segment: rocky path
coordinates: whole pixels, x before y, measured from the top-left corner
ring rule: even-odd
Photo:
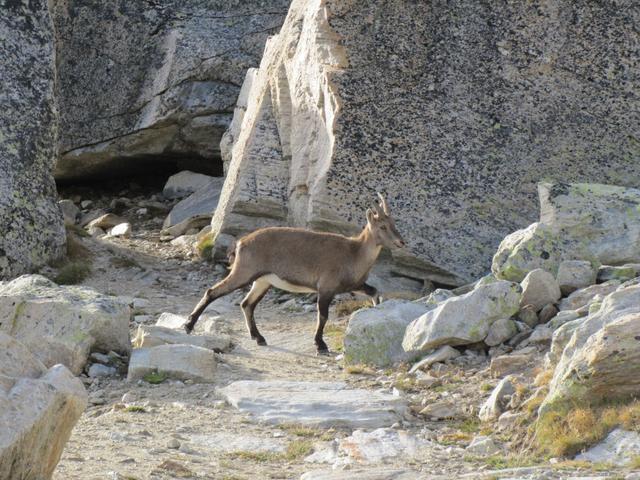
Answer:
[[[365,389],[371,398],[380,395],[392,402],[406,400],[409,406],[420,394],[409,395],[396,389],[398,372],[377,370],[345,370],[339,356],[316,357],[312,337],[315,324],[315,309],[310,299],[271,292],[256,310],[257,324],[270,346],[260,348],[248,337],[239,307],[242,291],[214,302],[206,312],[209,317],[216,316],[217,330],[231,335],[235,346],[230,353],[216,355],[218,363],[213,385],[167,380],[159,384],[126,381],[123,377],[82,378],[90,393],[90,405],[75,428],[53,479],[87,479],[100,480],[197,478],[202,479],[306,478],[313,479],[367,478],[372,479],[455,478],[568,478],[567,472],[542,466],[496,472],[493,468],[510,466],[507,461],[488,461],[464,449],[480,427],[472,422],[470,431],[463,419],[431,423],[407,410],[394,421],[380,421],[358,431],[357,426],[307,426],[285,419],[275,426],[243,410],[245,398],[238,409],[226,402],[225,387],[238,381],[285,382],[310,382],[314,386],[343,381],[343,389]],[[159,240],[158,219],[134,220],[131,239],[82,239],[93,255],[93,274],[83,283],[103,293],[130,298],[135,306],[135,321],[131,326],[132,337],[138,323],[153,324],[162,311],[186,316],[206,288],[224,273],[224,269],[196,260],[191,252]],[[460,391],[441,389],[441,398],[462,399],[479,406],[486,393],[478,386],[461,381],[456,384]],[[286,409],[322,412],[326,407],[322,401],[305,405],[295,404],[296,394],[285,387],[274,401],[288,403]],[[257,409],[266,408],[270,400],[259,397]],[[481,379],[488,364],[473,369]],[[327,400],[337,400],[341,392],[328,392]],[[304,461],[312,452],[315,462]],[[328,419],[336,412],[328,408]],[[354,410],[360,408],[354,400]]]

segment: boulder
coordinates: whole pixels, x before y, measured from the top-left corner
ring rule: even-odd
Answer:
[[[502,379],[494,389],[489,397],[482,406],[478,415],[481,420],[486,422],[496,420],[503,412],[511,397],[515,392],[514,384],[516,377],[512,375],[508,375]]]
[[[137,348],[132,351],[127,378],[128,382],[148,378],[148,375],[156,374],[162,378],[178,380],[189,380],[200,383],[210,383],[215,380],[216,360],[214,352],[209,349],[191,345],[166,344],[148,348]]]
[[[626,466],[630,464],[640,456],[640,433],[632,431],[626,431],[620,428],[616,428],[608,434],[606,438],[597,444],[575,457],[575,460],[584,461],[601,464],[610,464],[621,466]]]
[[[530,305],[534,307],[535,312],[539,312],[545,305],[554,303],[561,298],[561,291],[557,281],[552,274],[541,269],[535,269],[527,274],[521,283],[522,291],[521,306]]]
[[[557,278],[557,282],[563,295],[568,295],[577,290],[593,285],[596,281],[596,271],[590,261],[576,260],[566,260],[561,262],[558,267]]]
[[[188,170],[184,170],[169,177],[163,189],[163,196],[170,199],[186,197],[209,184],[215,178],[211,176],[193,172]]]
[[[131,223],[122,223],[113,227],[109,232],[109,236],[114,237],[120,237],[129,238],[131,235]]]
[[[110,213],[101,215],[87,223],[87,228],[96,227],[105,230],[109,230],[121,224],[127,223],[125,219],[114,214]]]
[[[56,177],[66,181],[86,177],[162,170],[179,166],[217,174],[222,173],[219,144],[222,134],[230,123],[233,109],[245,71],[258,65],[268,37],[279,30],[287,11],[289,0],[246,0],[234,2],[188,0],[168,3],[144,2],[109,3],[73,1],[57,2],[52,6],[56,33],[60,120],[60,159],[56,167]]]
[[[532,355],[526,354],[510,354],[508,355],[502,355],[492,358],[490,366],[490,372],[493,377],[501,378],[508,374],[514,373],[518,373],[527,368],[532,362],[534,358]]]
[[[410,358],[402,348],[402,341],[408,324],[430,309],[427,306],[417,303],[400,300],[388,300],[373,308],[362,309],[353,313],[350,318],[344,338],[344,348],[345,362],[353,364],[364,363],[384,367]]]
[[[484,340],[485,344],[489,346],[496,346],[508,340],[513,337],[518,333],[518,329],[514,321],[510,319],[499,319],[493,322],[489,328],[488,334]]]
[[[628,115],[640,101],[625,94],[629,79],[623,73],[633,62],[634,19],[615,8],[575,4],[566,0],[552,7],[516,2],[507,7],[492,3],[483,8],[468,0],[455,5],[418,2],[311,2],[294,0],[281,31],[267,43],[260,67],[252,76],[240,128],[234,129],[227,180],[213,224],[214,236],[219,232],[239,236],[260,226],[288,224],[351,234],[362,225],[365,210],[379,190],[386,192],[399,229],[411,247],[392,253],[398,269],[415,278],[428,278],[452,286],[466,283],[486,272],[488,260],[505,232],[523,227],[535,219],[535,184],[542,175],[576,181],[639,183],[640,166],[633,155],[636,143],[625,132],[634,131],[637,122]],[[537,142],[522,133],[535,123]],[[571,41],[571,49],[550,47]],[[572,21],[576,15],[585,19],[585,23]],[[537,26],[522,32],[522,24]],[[484,105],[479,112],[470,105]],[[588,116],[584,111],[605,113]],[[499,104],[499,115],[491,113]]]
[[[160,326],[140,325],[134,338],[132,343],[135,348],[148,348],[168,344],[180,344],[193,345],[215,351],[220,353],[229,351],[231,347],[231,337],[225,334],[209,335],[189,335],[180,330]]]
[[[3,83],[0,119],[0,280],[10,278],[34,270],[64,255],[65,228],[52,173],[57,157],[58,119],[55,95],[56,86],[54,32],[49,10],[50,1],[35,0],[28,2],[4,2],[0,11],[0,59],[0,77]]]
[[[205,216],[211,218],[218,204],[220,193],[224,179],[212,177],[207,183],[195,192],[179,202],[175,205],[166,218],[163,225],[164,230],[185,222],[197,220]]]
[[[575,291],[561,301],[558,308],[562,311],[570,310],[574,311],[590,304],[598,295],[605,296],[614,291],[619,287],[620,283],[618,280],[612,280],[605,283],[597,285],[593,285]]]
[[[582,264],[578,277],[572,280],[573,272],[565,274],[559,270],[561,262],[577,260],[588,261],[591,265],[604,264],[614,265],[640,261],[640,190],[620,186],[580,183],[573,184],[561,183],[541,183],[538,187],[540,202],[540,221],[510,235],[503,240],[493,259],[492,270],[497,277],[520,282],[531,270],[541,268],[553,274],[560,274],[557,281],[564,293],[572,290],[574,282],[584,287],[587,281],[595,283],[595,272]],[[570,264],[573,270],[579,264]]]
[[[584,319],[575,320],[564,325],[553,334],[552,353],[559,357],[550,386],[549,394],[541,407],[541,411],[557,409],[569,404],[596,403],[604,400],[611,401],[637,396],[640,392],[640,378],[637,374],[637,366],[640,359],[640,285],[627,287],[614,292],[605,297],[599,310]]]
[[[26,347],[12,337],[0,332],[0,478],[34,480],[46,479],[51,477],[73,428],[87,405],[87,394],[81,381],[73,376],[64,365],[56,365],[48,369],[28,351]]]
[[[219,390],[228,402],[236,408],[253,416],[256,420],[274,424],[289,423],[297,423],[310,426],[321,427],[374,428],[390,426],[403,418],[407,411],[407,404],[402,398],[388,394],[364,389],[352,389],[342,382],[248,381],[237,381]]]
[[[524,305],[518,313],[518,318],[521,322],[525,324],[530,328],[534,328],[539,322],[539,318],[535,308],[533,305]]]
[[[434,352],[428,355],[412,366],[409,372],[413,373],[419,370],[425,370],[429,368],[432,364],[445,361],[451,359],[456,358],[460,356],[460,352],[454,348],[447,345],[441,347]]]
[[[634,264],[628,264],[620,266],[600,266],[597,273],[597,283],[603,283],[612,280],[617,280],[621,282],[624,282],[640,276],[640,264],[636,263]]]
[[[441,303],[434,309],[424,314],[409,324],[406,330],[402,345],[406,353],[413,354],[422,352],[444,345],[463,345],[475,343],[484,340],[489,332],[489,328],[496,320],[510,317],[518,311],[521,294],[521,289],[519,285],[508,281],[498,281],[477,287],[467,294],[451,298]]]
[[[14,337],[27,346],[39,360],[49,367],[61,362],[75,374],[80,374],[91,351],[97,350],[107,352],[112,350],[127,355],[131,348],[129,337],[129,323],[131,312],[130,306],[116,298],[103,295],[89,288],[73,286],[60,286],[39,275],[24,275],[14,280],[0,285],[0,332],[4,332]]]

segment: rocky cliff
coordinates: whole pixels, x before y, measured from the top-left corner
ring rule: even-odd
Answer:
[[[492,252],[506,233],[531,223],[536,216],[535,184],[542,178],[633,185],[640,181],[639,104],[636,88],[640,75],[637,52],[639,9],[630,1],[609,5],[590,2],[514,3],[499,5],[465,1],[446,4],[442,2],[294,0],[282,30],[268,42],[259,71],[251,75],[241,127],[233,129],[228,178],[213,223],[214,232],[238,235],[258,226],[284,223],[351,233],[363,224],[364,209],[373,201],[376,190],[386,193],[400,230],[410,242],[410,252],[394,252],[396,271],[405,275],[424,277],[455,285],[487,272]]]
[[[20,274],[38,267],[62,254],[65,240],[62,215],[57,203],[57,196],[52,174],[56,156],[57,128],[57,116],[54,86],[55,82],[53,28],[46,1],[17,2],[1,0],[0,7],[0,76],[3,85],[0,91],[0,229],[0,279]]]
[[[55,176],[62,181],[94,175],[117,175],[136,168],[140,171],[163,162],[179,160],[184,166],[195,166],[200,170],[221,173],[219,142],[230,121],[241,83],[247,69],[259,63],[267,36],[276,32],[282,23],[288,7],[288,0],[246,1],[163,0],[155,2],[55,0],[54,19],[58,36],[57,43],[61,132],[60,142],[61,156]]]

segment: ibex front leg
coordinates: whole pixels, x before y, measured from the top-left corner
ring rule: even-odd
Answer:
[[[329,307],[333,298],[334,294],[318,293],[317,309],[318,308],[317,326],[314,339],[318,355],[328,355],[329,351],[327,346],[323,339],[323,330],[328,319]]]
[[[209,304],[218,298],[228,294],[237,289],[243,287],[252,281],[252,278],[248,278],[242,275],[238,274],[237,270],[232,270],[226,278],[207,290],[188,318],[188,322],[184,326],[184,328],[187,333],[191,333],[202,312],[206,309]]]

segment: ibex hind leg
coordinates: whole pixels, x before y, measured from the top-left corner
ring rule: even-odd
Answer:
[[[323,331],[328,318],[330,304],[333,299],[333,294],[326,294],[320,293],[318,296],[317,306],[318,312],[317,326],[314,339],[318,355],[328,355],[329,351],[327,346],[323,339]]]
[[[241,288],[250,283],[254,279],[240,274],[234,268],[226,278],[207,290],[188,318],[188,322],[184,326],[184,328],[187,333],[191,333],[202,312],[206,309],[209,304],[218,298],[228,294],[237,289]]]
[[[253,283],[251,290],[243,300],[241,306],[246,322],[247,328],[252,339],[256,340],[257,344],[263,346],[267,345],[266,341],[263,336],[259,332],[255,323],[254,314],[255,308],[266,294],[271,286],[269,283],[262,280],[258,280]]]

